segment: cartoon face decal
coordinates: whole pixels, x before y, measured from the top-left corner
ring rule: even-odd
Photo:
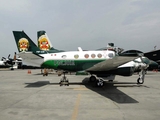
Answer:
[[[19,50],[20,52],[24,51],[28,51],[29,45],[29,43],[27,39],[25,38],[21,38],[18,43]]]
[[[38,42],[38,47],[42,50],[49,50],[50,48],[50,46],[46,36],[44,35],[43,35],[39,37]]]

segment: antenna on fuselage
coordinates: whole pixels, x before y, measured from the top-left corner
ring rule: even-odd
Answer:
[[[78,51],[81,51],[79,52],[83,51],[81,47],[78,47]]]

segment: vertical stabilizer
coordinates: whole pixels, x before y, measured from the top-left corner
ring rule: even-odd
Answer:
[[[13,33],[16,43],[17,47],[19,52],[25,52],[29,51],[33,52],[40,51],[40,50],[36,45],[27,35],[24,31],[13,31]]]
[[[39,49],[46,51],[53,49],[53,48],[52,44],[47,35],[45,31],[41,30],[43,31],[38,31],[37,34],[37,40]]]

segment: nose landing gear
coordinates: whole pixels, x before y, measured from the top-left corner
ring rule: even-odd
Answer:
[[[67,77],[65,75],[66,72],[63,72],[64,76],[61,78],[60,83],[59,81],[60,86],[65,85],[65,86],[69,86],[69,81]]]
[[[144,83],[145,73],[146,75],[146,70],[141,70],[141,72],[139,74],[139,78],[137,80],[137,84],[143,84]]]

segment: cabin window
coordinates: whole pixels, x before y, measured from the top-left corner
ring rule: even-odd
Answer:
[[[89,58],[89,55],[87,54],[84,55],[85,58]]]
[[[109,53],[108,56],[109,58],[113,58],[114,54],[113,56],[113,53]]]
[[[99,58],[103,57],[101,56],[103,55],[99,53],[97,56]]]
[[[97,56],[95,54],[91,54],[91,57],[94,58]]]
[[[65,59],[65,58],[68,56],[64,55],[61,57]]]
[[[74,54],[74,58],[77,59],[79,58],[79,55],[76,54],[75,56]]]

